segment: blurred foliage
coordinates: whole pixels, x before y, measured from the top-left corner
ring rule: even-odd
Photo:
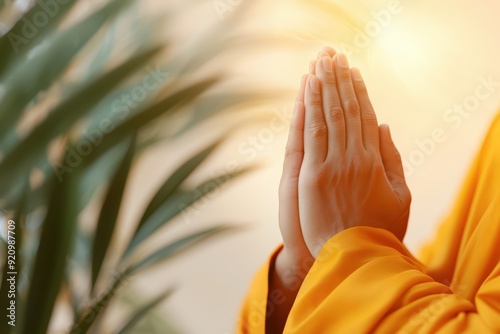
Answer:
[[[227,125],[221,124],[221,135],[185,161],[171,161],[172,167],[178,167],[157,187],[117,261],[111,255],[116,236],[121,228],[119,216],[123,211],[123,200],[134,169],[143,153],[160,141],[175,144],[180,136],[197,136],[198,127],[222,113],[271,99],[277,92],[243,89],[235,85],[227,85],[221,90],[216,88],[226,82],[227,73],[218,67],[211,71],[205,71],[222,52],[236,46],[252,47],[263,42],[277,43],[276,39],[260,36],[242,36],[231,32],[251,2],[245,0],[232,13],[207,30],[202,36],[189,42],[190,49],[178,48],[175,41],[155,39],[161,25],[202,2],[195,0],[181,1],[157,18],[142,18],[138,0],[107,0],[87,15],[79,15],[85,0],[49,1],[32,1],[24,13],[16,5],[30,1],[0,1],[0,209],[15,222],[17,287],[15,333],[47,333],[58,305],[63,304],[73,311],[72,333],[172,333],[177,331],[150,311],[173,293],[170,288],[150,300],[141,300],[126,284],[130,277],[228,231],[235,229],[234,225],[219,225],[182,236],[146,254],[137,252],[156,233],[174,222],[181,212],[224,184],[248,172],[252,167],[222,174],[190,187],[186,182],[227,138]],[[335,2],[322,0],[313,2],[299,1],[306,17],[313,19],[307,29],[289,32],[288,41],[318,43],[353,31],[348,27],[357,26],[352,12]],[[131,309],[127,322],[113,329],[101,328],[109,305],[122,301]],[[6,235],[3,227],[0,249],[2,256],[2,278],[0,290],[0,306],[4,313],[8,305],[6,277],[8,272]],[[139,102],[132,105],[122,97],[130,96],[149,83],[155,77],[157,85]],[[82,211],[95,211],[95,221],[82,223]],[[0,333],[14,333],[13,328],[4,321],[0,323]],[[110,277],[107,264],[111,258],[114,275]],[[93,228],[89,235],[87,224]],[[320,36],[311,33],[322,31]]]
[[[222,23],[204,36],[189,54],[169,54],[169,42],[159,42],[153,38],[159,19],[138,19],[126,45],[116,52],[120,19],[127,23],[138,10],[134,0],[109,0],[88,15],[74,19],[70,15],[80,8],[84,0],[69,0],[48,9],[36,2],[25,12],[15,16],[15,2],[2,2],[2,19],[8,13],[9,20],[2,22],[0,48],[0,209],[15,221],[17,288],[15,333],[47,333],[59,302],[73,309],[74,318],[71,333],[108,332],[100,327],[105,312],[130,277],[234,228],[230,225],[218,225],[183,236],[143,256],[139,256],[136,250],[148,242],[157,231],[171,223],[183,211],[220,186],[248,172],[252,167],[222,174],[189,188],[185,182],[211,155],[227,136],[222,135],[185,161],[171,161],[178,168],[157,188],[136,227],[123,255],[113,264],[115,275],[110,278],[103,269],[120,225],[119,215],[123,210],[123,199],[134,168],[143,153],[161,140],[175,142],[179,135],[196,136],[197,126],[232,107],[270,99],[270,93],[229,88],[222,93],[212,89],[226,79],[223,72],[194,76],[201,67],[235,41],[219,33],[224,25],[233,24],[231,20]],[[136,303],[128,323],[110,331],[118,333],[135,332],[148,312],[172,294],[171,289],[154,298]],[[4,313],[8,304],[6,278],[8,267],[5,261],[7,245],[4,234],[1,244],[3,271],[0,300],[4,320],[0,321],[0,333],[13,333]],[[155,76],[162,81],[135,107],[119,111],[121,97],[133,94]],[[90,236],[82,225],[82,211],[96,210],[95,228]],[[151,129],[160,124],[174,136],[151,135]],[[78,274],[89,282],[82,297]],[[181,125],[173,121],[180,115],[187,115],[188,121]],[[168,333],[168,325],[163,324],[157,332]],[[172,12],[160,17],[164,22]],[[48,20],[40,24],[42,15]],[[144,78],[145,67],[150,76]]]

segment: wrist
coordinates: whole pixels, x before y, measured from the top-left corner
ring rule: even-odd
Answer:
[[[296,254],[284,247],[277,256],[275,261],[274,270],[276,277],[282,282],[283,286],[291,290],[297,290],[299,288],[314,262],[314,258],[309,254]]]

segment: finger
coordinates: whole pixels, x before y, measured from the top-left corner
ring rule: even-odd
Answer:
[[[317,74],[316,73],[315,71],[316,69],[316,60],[312,60],[309,65],[309,73],[313,75]]]
[[[358,68],[352,68],[351,71],[352,82],[357,98],[360,109],[362,132],[362,136],[364,147],[368,150],[379,152],[379,131],[377,118],[373,107],[365,84],[360,71]]]
[[[335,49],[329,46],[326,46],[321,50],[327,53],[330,57],[331,58],[333,58],[337,53]]]
[[[326,57],[332,58],[336,53],[336,52],[333,48],[329,47],[324,47],[323,49],[318,52],[317,58],[318,62],[321,58]]]
[[[297,95],[292,118],[292,121],[290,125],[290,132],[287,143],[286,150],[285,164],[287,164],[287,157],[295,155],[300,155],[300,161],[301,163],[304,151],[304,137],[303,133],[304,123],[303,117],[304,118],[305,107],[304,103],[305,93],[308,75],[304,75],[301,80],[300,87]],[[297,172],[297,178],[298,176],[298,170]]]
[[[318,78],[313,75],[309,75],[308,82],[306,85],[305,102],[305,114],[304,137],[304,163],[319,164],[323,163],[326,157],[327,147],[327,129],[322,108],[321,84]]]
[[[317,61],[318,61],[322,58],[325,57],[329,57],[331,58],[329,54],[328,53],[328,52],[322,50],[318,53],[317,57]]]
[[[306,74],[302,76],[300,85],[298,93],[297,92],[296,102],[301,102],[303,105],[304,101],[305,93],[305,89],[308,77],[308,75]],[[295,113],[294,114],[295,116]]]
[[[297,249],[305,246],[302,235],[300,224],[298,204],[298,180],[304,154],[304,145],[303,141],[304,137],[304,119],[305,115],[304,96],[308,75],[303,75],[300,87],[295,104],[290,130],[289,136],[286,148],[282,176],[279,188],[279,216],[280,228],[282,232],[284,243],[293,249]]]
[[[305,75],[302,79],[298,95],[295,104],[288,140],[286,147],[283,171],[281,183],[287,185],[294,182],[298,182],[298,178],[304,154],[304,126],[305,106],[303,101],[308,75]],[[286,190],[290,191],[293,189],[288,189]]]
[[[316,73],[321,82],[324,118],[328,129],[328,157],[337,157],[345,152],[346,144],[345,139],[346,139],[344,115],[337,89],[337,85],[331,57],[323,57],[317,62]]]
[[[300,157],[300,163],[296,175],[298,177],[303,156],[304,150],[304,144],[303,142],[304,138],[303,134],[304,122],[304,114],[305,110],[304,101],[306,84],[307,84],[308,75],[304,75],[301,80],[300,87],[296,99],[292,119],[290,126],[290,131],[287,144],[284,165],[284,170],[283,175],[287,174],[288,177],[293,177],[291,173],[296,170],[292,167],[296,165],[295,157]]]
[[[379,127],[380,135],[380,151],[386,174],[394,190],[405,204],[411,202],[411,195],[405,179],[401,156],[392,139],[389,126],[384,124]]]
[[[361,128],[360,109],[356,95],[352,83],[348,60],[344,54],[339,53],[334,57],[335,71],[337,82],[337,88],[344,114],[346,129],[346,142],[347,148],[352,147],[358,149],[363,148],[362,132]]]

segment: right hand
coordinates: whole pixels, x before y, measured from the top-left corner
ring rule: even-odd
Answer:
[[[299,195],[300,221],[304,240],[312,256],[316,257],[323,245],[335,235],[349,228],[363,226],[385,229],[402,240],[406,231],[411,199],[411,194],[406,184],[400,155],[391,138],[386,125],[379,128],[375,113],[359,70],[350,68],[346,56],[338,53],[333,59],[327,55],[317,61],[316,75],[309,75],[305,96],[304,155],[299,178]]]

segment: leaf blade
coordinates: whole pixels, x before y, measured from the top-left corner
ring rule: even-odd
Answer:
[[[158,262],[169,258],[175,255],[179,252],[190,248],[221,233],[236,230],[235,226],[229,226],[221,225],[215,227],[209,228],[189,235],[175,241],[163,247],[146,257],[130,266],[127,270],[127,272],[134,273],[140,270],[148,267]]]
[[[8,324],[9,319],[8,309],[10,306],[10,300],[12,300],[9,296],[9,292],[10,288],[7,279],[8,272],[16,272],[15,278],[16,278],[15,284],[16,288],[15,301],[18,315],[17,319],[21,318],[20,314],[21,312],[19,296],[18,284],[22,270],[22,265],[19,254],[22,247],[23,237],[22,224],[25,218],[24,213],[29,194],[29,189],[26,182],[22,196],[15,210],[13,220],[15,228],[11,231],[15,232],[13,236],[15,241],[14,247],[15,251],[14,255],[15,263],[15,269],[9,269],[8,258],[8,233],[7,236],[7,241],[5,244],[5,251],[6,259],[1,277],[2,277],[0,292],[0,308],[2,309],[2,313],[5,313],[3,319],[5,320],[0,323],[0,333],[14,333],[15,327]]]
[[[102,10],[91,15],[81,22],[63,31],[45,39],[43,48],[38,48],[37,54],[18,62],[7,75],[3,86],[4,94],[1,112],[3,120],[0,124],[0,142],[4,150],[9,143],[5,140],[13,129],[15,129],[14,125],[21,115],[21,111],[25,108],[27,102],[31,101],[37,93],[49,87],[63,71],[78,52],[103,25],[109,18],[111,14],[116,15],[124,4],[128,3],[132,0],[127,0],[122,2],[114,1],[105,6]],[[59,59],[55,63],[54,59]]]
[[[169,289],[164,292],[146,304],[136,311],[128,321],[121,329],[117,331],[117,334],[124,334],[131,330],[147,313],[161,303],[173,293],[173,289]]]
[[[181,165],[172,173],[158,190],[146,209],[137,228],[138,230],[150,216],[153,212],[157,210],[161,205],[186,179],[190,175],[196,170],[222,142],[224,138],[220,138],[200,151]]]
[[[96,79],[92,81],[70,98],[56,107],[43,123],[39,126],[9,154],[6,156],[0,165],[0,184],[6,185],[0,189],[0,197],[6,194],[4,193],[14,181],[26,174],[27,170],[38,161],[45,152],[45,147],[53,138],[67,130],[67,128],[90,112],[95,105],[114,87],[121,83],[125,78],[157,54],[161,48],[155,47],[144,51],[136,55],[104,76]],[[130,134],[130,131],[126,135],[121,137],[120,140]],[[73,110],[68,114],[66,110]]]
[[[52,17],[48,21],[45,25],[36,30],[36,36],[28,39],[24,38],[26,34],[22,31],[27,26],[27,22],[32,24],[35,15],[39,14],[40,9],[36,4],[15,23],[8,33],[0,38],[0,50],[4,51],[0,55],[0,75],[17,53],[21,53],[35,46],[37,41],[43,38],[50,30],[54,28],[78,0],[69,0],[67,4]],[[13,44],[15,38],[27,45],[16,50]]]
[[[74,171],[68,179],[60,183],[54,180],[51,199],[43,225],[27,299],[25,318],[23,325],[23,333],[30,334],[41,334],[46,333],[58,293],[63,282],[66,263],[66,258],[70,251],[74,237],[77,223],[78,209],[76,205],[78,196],[77,186],[78,172]]]
[[[159,102],[132,116],[119,125],[113,130],[105,135],[103,140],[99,146],[89,155],[88,163],[92,163],[96,159],[111,146],[120,141],[130,133],[131,131],[136,130],[148,124],[159,117],[187,103],[191,102],[219,81],[219,77],[210,77],[212,78],[204,79],[197,83],[187,87],[163,99]]]
[[[91,286],[93,291],[114,232],[124,193],[125,188],[132,164],[135,153],[136,134],[133,134],[130,140],[127,151],[118,169],[112,179],[99,216],[92,249],[92,261]]]
[[[219,188],[230,180],[243,175],[252,170],[253,166],[234,172],[226,172],[219,176],[208,180],[202,183],[193,189],[179,193],[179,195],[163,203],[155,213],[151,215],[149,219],[137,230],[125,251],[122,257],[122,260],[126,258],[144,241],[160,228],[168,224],[172,219],[198,201],[203,197]]]
[[[219,226],[217,227],[208,229],[183,238],[161,249],[140,262],[136,263],[135,267],[131,266],[126,269],[119,275],[111,286],[106,292],[84,311],[82,315],[75,321],[70,331],[71,334],[86,333],[92,325],[93,320],[97,318],[102,311],[107,307],[113,297],[131,275],[146,266],[151,264],[150,261],[156,259],[150,258],[156,254],[160,260],[164,260],[170,257],[170,255],[177,254],[183,251],[186,251],[198,245],[223,232],[233,229],[233,227],[227,226]],[[170,246],[167,253],[165,249]]]

